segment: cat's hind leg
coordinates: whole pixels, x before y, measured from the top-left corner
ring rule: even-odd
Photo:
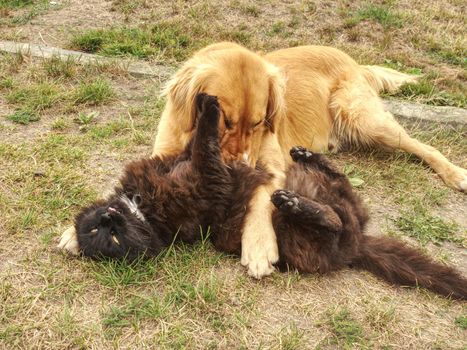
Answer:
[[[290,155],[295,162],[303,165],[306,167],[312,167],[334,178],[346,177],[345,175],[335,168],[326,156],[320,153],[315,153],[303,147],[299,146],[291,147]]]
[[[299,195],[291,191],[283,190],[276,190],[271,197],[272,202],[283,216],[284,215],[289,223],[293,223],[295,225],[299,225],[305,229],[313,226],[314,227],[319,226],[333,232],[338,232],[342,230],[342,223],[336,212],[328,205],[322,204],[308,198]]]

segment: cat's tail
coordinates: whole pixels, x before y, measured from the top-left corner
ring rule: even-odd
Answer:
[[[380,237],[364,236],[360,248],[360,252],[357,258],[353,261],[352,265],[357,268],[367,270],[389,282],[397,285],[420,286],[437,293],[454,299],[467,300],[467,279],[463,277],[460,273],[453,268],[436,262],[418,250],[410,247],[401,241],[388,237]]]

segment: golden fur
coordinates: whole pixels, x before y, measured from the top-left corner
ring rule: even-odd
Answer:
[[[382,146],[392,149],[398,148],[415,154],[431,166],[449,186],[459,190],[467,191],[467,171],[452,164],[438,151],[410,137],[389,112],[385,111],[378,94],[381,90],[392,91],[405,83],[416,81],[414,77],[384,67],[359,65],[348,55],[334,48],[317,46],[305,46],[279,50],[263,55],[257,54],[237,44],[224,42],[203,48],[184,64],[168,83],[164,92],[167,97],[167,103],[160,121],[152,155],[170,155],[180,152],[190,139],[194,126],[194,97],[200,92],[218,96],[222,110],[221,141],[224,159],[245,159],[253,166],[259,158],[276,177],[269,185],[259,188],[250,205],[255,209],[248,216],[242,243],[242,263],[248,266],[250,275],[258,277],[268,274],[272,271],[271,263],[277,261],[277,250],[269,214],[272,209],[269,199],[270,194],[282,184],[284,168],[291,160],[287,153],[294,145],[300,145],[315,151],[338,150],[342,144],[347,143],[369,146]]]

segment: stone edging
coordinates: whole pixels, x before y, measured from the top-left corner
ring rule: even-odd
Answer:
[[[167,80],[174,71],[173,68],[161,65],[151,64],[139,61],[124,60],[104,57],[97,55],[68,50],[42,45],[12,42],[13,41],[0,41],[0,52],[21,53],[30,55],[34,57],[43,58],[59,57],[64,60],[72,56],[78,63],[84,64],[89,63],[115,63],[132,75],[136,77],[144,77],[157,78],[161,81]],[[387,109],[397,117],[403,118],[412,121],[438,122],[456,125],[467,125],[467,110],[462,108],[438,106],[430,106],[421,104],[395,100],[385,100],[384,102]]]

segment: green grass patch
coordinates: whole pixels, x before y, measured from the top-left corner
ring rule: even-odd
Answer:
[[[115,94],[110,84],[106,79],[98,78],[93,81],[84,81],[78,86],[74,92],[74,97],[75,103],[79,104],[94,105],[98,105],[110,101],[115,95]]]
[[[70,78],[74,77],[77,73],[77,65],[75,59],[71,56],[65,59],[58,57],[53,57],[45,60],[42,65],[48,77],[55,78]]]
[[[434,84],[434,80],[438,78],[438,74],[432,73],[424,76],[420,77],[417,83],[411,83],[403,85],[397,92],[391,94],[387,93],[383,94],[383,96],[392,96],[431,105],[446,106],[453,106],[463,108],[467,107],[467,98],[465,94],[441,90]],[[413,70],[416,74],[420,72],[417,68],[416,70]]]
[[[54,104],[63,98],[56,84],[47,81],[40,83],[25,87],[18,87],[6,95],[7,102],[20,106],[21,109],[35,112],[39,112],[51,107]]]
[[[14,87],[14,82],[13,78],[9,77],[5,77],[0,79],[0,89],[10,89]]]
[[[303,341],[304,332],[298,328],[296,324],[292,322],[292,324],[285,327],[281,329],[279,333],[276,336],[277,339],[275,340],[274,344],[279,345],[277,349],[284,350],[296,350],[305,348]]]
[[[16,9],[25,7],[33,4],[36,1],[30,0],[0,0],[0,9]]]
[[[327,315],[327,320],[319,325],[326,325],[332,335],[323,341],[318,348],[323,345],[334,345],[341,349],[366,348],[366,340],[364,336],[362,325],[352,317],[351,313],[346,308],[329,311]]]
[[[22,110],[17,110],[12,114],[8,116],[7,115],[7,119],[13,122],[18,124],[27,125],[31,123],[32,122],[38,121],[40,120],[40,116],[36,113],[32,111]]]
[[[140,296],[131,298],[124,306],[111,306],[104,314],[102,318],[102,322],[105,327],[119,328],[131,326],[136,329],[141,321],[151,319],[158,321],[163,317],[168,309],[169,305],[165,304],[161,300],[156,297],[146,298]]]
[[[369,20],[374,21],[381,24],[385,28],[389,28],[394,27],[399,28],[403,26],[404,22],[404,18],[397,12],[396,12],[390,7],[382,5],[369,4],[365,7],[361,8],[357,13],[355,17],[358,22],[365,20]]]
[[[407,210],[402,210],[400,213],[400,217],[395,220],[396,227],[405,234],[416,239],[424,245],[430,242],[436,244],[440,244],[443,242],[452,242],[460,244],[463,244],[465,239],[456,235],[456,233],[459,227],[455,222],[447,222],[440,217],[431,215],[425,207],[415,206]]]
[[[133,262],[129,262],[125,260],[120,261],[116,260],[90,261],[90,269],[91,273],[96,280],[101,284],[107,287],[114,288],[119,288],[123,286],[138,285],[151,281],[155,275],[157,266],[157,259],[148,259],[140,258]]]
[[[71,46],[76,49],[86,52],[96,53],[108,56],[133,56],[139,58],[146,58],[154,56],[161,56],[165,58],[180,60],[186,58],[186,49],[192,45],[192,41],[180,24],[169,22],[162,22],[148,28],[133,28],[125,27],[95,30],[88,30],[73,37],[71,41]]]
[[[95,197],[95,193],[84,180],[86,174],[83,166],[87,157],[83,149],[75,146],[73,138],[52,134],[38,141],[33,145],[26,143],[18,145],[0,144],[0,166],[4,169],[9,169],[2,173],[2,183],[11,190],[0,196],[0,209],[4,213],[3,219],[4,227],[12,234],[20,233],[24,234],[26,230],[38,230],[52,227],[70,218],[75,210]]]
[[[455,321],[456,325],[458,325],[461,329],[466,330],[467,330],[467,315],[462,315],[458,317],[457,317]]]
[[[5,15],[0,17],[0,24],[11,25],[22,25],[28,23],[32,19],[41,14],[47,11],[51,5],[48,0],[0,0],[0,15]],[[10,11],[15,11],[14,13],[10,13]],[[19,11],[18,15],[16,12]]]

